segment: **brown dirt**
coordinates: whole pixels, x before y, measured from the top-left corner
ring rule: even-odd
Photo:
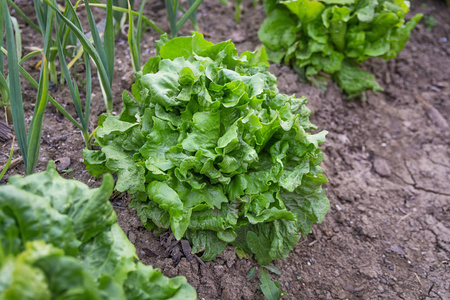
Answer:
[[[438,20],[438,24],[429,32],[423,22],[415,29],[405,49],[396,59],[386,62],[380,59],[373,59],[365,63],[364,67],[374,73],[386,91],[375,94],[368,92],[368,102],[348,101],[333,82],[325,92],[298,81],[294,72],[286,66],[273,65],[270,70],[278,77],[278,85],[281,92],[307,97],[312,111],[311,121],[330,132],[323,147],[326,156],[323,165],[330,182],[326,187],[332,207],[323,224],[315,225],[312,234],[302,238],[288,258],[273,262],[283,273],[279,276],[271,273],[272,279],[280,281],[288,299],[450,299],[450,146],[450,129],[444,125],[450,121],[450,10],[443,1],[423,1],[412,1],[412,13],[421,12]],[[229,248],[218,258],[202,267],[195,260],[188,262],[184,257],[176,268],[157,238],[143,228],[135,212],[127,208],[129,196],[123,193],[112,200],[117,212],[120,224],[137,249],[137,253],[143,262],[161,268],[166,276],[185,275],[198,292],[199,299],[263,299],[257,279],[247,280],[247,273],[256,263],[251,259],[238,259],[233,248]],[[251,6],[251,1],[246,2],[240,25],[234,24],[232,7],[227,7],[214,0],[207,0],[200,6],[199,15],[201,29],[215,42],[232,38],[240,51],[251,50],[260,45],[256,33],[265,16],[260,4],[255,11]],[[83,141],[77,129],[49,104],[45,117],[41,151],[37,171],[43,170],[48,160],[69,157],[72,171],[64,176],[81,180],[94,187],[100,182],[88,174],[82,162]],[[129,86],[131,63],[128,53],[126,37],[117,37],[117,56],[114,85],[115,111],[119,113],[121,92]],[[161,1],[146,9],[146,14],[166,29],[164,8]],[[24,104],[29,123],[36,92],[23,80]],[[153,32],[146,32],[143,41],[143,61],[155,53],[154,42],[159,37]],[[99,88],[94,90],[92,128],[96,126],[96,117],[105,109]],[[25,25],[23,31],[24,46],[40,46],[41,40]],[[76,116],[67,89],[52,94]],[[5,164],[10,143],[0,144],[0,165]],[[24,174],[23,164],[8,171],[7,175]],[[31,72],[36,59],[24,65]],[[39,72],[35,70],[31,73],[37,78]],[[18,1],[18,5],[30,3],[26,1]],[[4,120],[4,114],[0,113],[0,120]]]

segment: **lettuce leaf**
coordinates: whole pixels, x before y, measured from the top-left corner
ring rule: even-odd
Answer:
[[[161,274],[161,270],[148,266],[142,264],[138,264],[136,270],[132,271],[124,283],[124,290],[126,295],[126,299],[131,300],[156,300],[169,299],[173,300],[196,299],[197,297],[195,290],[188,284],[185,277],[180,276],[170,279]]]
[[[115,212],[109,202],[109,196],[112,194],[113,184],[112,178],[108,176],[105,177],[101,186],[96,189],[91,189],[83,183],[75,180],[67,180],[61,177],[50,162],[47,171],[23,178],[16,176],[10,178],[9,185],[4,188],[5,190],[12,189],[16,189],[8,194],[10,198],[17,199],[19,195],[23,195],[22,205],[27,203],[27,207],[36,207],[40,209],[46,208],[46,212],[50,213],[56,210],[55,215],[64,216],[72,220],[73,232],[78,240],[84,243],[102,231],[105,227],[116,223],[117,219]],[[27,219],[37,214],[36,212],[32,214],[27,214]],[[61,230],[61,233],[70,233],[72,230]],[[32,228],[31,226],[23,225],[23,228]],[[40,239],[37,234],[33,234],[36,239]],[[47,220],[53,220],[49,216]],[[56,239],[50,238],[53,242]],[[33,197],[28,196],[31,193]]]

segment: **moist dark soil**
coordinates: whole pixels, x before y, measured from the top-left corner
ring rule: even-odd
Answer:
[[[311,119],[320,129],[329,131],[323,150],[325,154],[323,166],[330,182],[325,186],[332,208],[322,224],[315,225],[311,234],[302,238],[287,259],[273,261],[274,265],[282,271],[281,275],[270,274],[273,280],[279,281],[287,299],[450,299],[450,127],[450,9],[442,0],[412,1],[409,17],[420,12],[438,21],[435,26],[423,21],[415,29],[403,52],[394,60],[371,59],[363,64],[364,68],[373,73],[385,90],[377,93],[368,92],[366,102],[356,100],[348,101],[332,81],[325,92],[298,80],[294,71],[286,66],[272,65],[270,71],[278,77],[278,86],[281,92],[307,97],[312,111]],[[229,247],[217,259],[202,266],[197,260],[182,259],[176,267],[159,238],[145,230],[134,210],[128,208],[130,195],[120,194],[111,199],[118,215],[119,223],[136,247],[138,255],[143,262],[159,268],[168,276],[184,275],[197,290],[199,299],[264,299],[257,276],[248,282],[247,273],[257,263],[252,259],[239,259],[233,248]],[[40,156],[36,171],[43,171],[48,160],[58,160],[64,176],[80,180],[92,187],[99,185],[100,180],[90,176],[83,163],[82,152],[85,143],[76,128],[49,104],[45,115]],[[201,30],[213,43],[232,38],[240,52],[261,46],[256,33],[265,16],[264,11],[260,4],[254,10],[250,1],[245,2],[240,24],[233,23],[233,7],[224,5],[214,0],[206,0],[199,8],[199,21]],[[116,39],[116,66],[113,88],[115,113],[121,111],[121,94],[130,88],[133,78],[126,36],[122,35]],[[163,2],[149,4],[144,13],[164,29],[168,30]],[[24,53],[28,53],[29,46],[42,47],[42,39],[18,17],[22,30]],[[97,117],[105,111],[102,96],[95,77],[91,124],[92,129],[96,128]],[[36,94],[35,89],[22,79],[24,102],[28,125],[31,120]],[[142,41],[143,62],[155,53],[154,43],[159,37],[154,31],[147,30]],[[66,107],[72,115],[76,116],[67,88],[52,92],[53,97]],[[0,166],[5,165],[11,144],[11,140],[0,145]],[[39,71],[34,68],[39,58],[27,62],[24,67],[37,79]],[[20,162],[7,172],[7,176],[24,173],[24,166]],[[23,0],[15,3],[29,10],[28,16],[33,15],[32,2]],[[76,70],[83,79],[83,66],[77,66]],[[184,34],[189,34],[190,24],[186,24]],[[14,159],[20,156],[17,144]],[[5,121],[5,114],[0,112],[0,120]]]

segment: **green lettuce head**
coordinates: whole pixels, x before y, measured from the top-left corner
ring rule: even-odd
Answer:
[[[123,93],[124,108],[119,116],[107,116],[101,119],[95,138],[101,150],[83,150],[88,171],[95,175],[107,172],[117,173],[116,190],[135,193],[131,206],[135,208],[146,228],[164,230],[170,227],[176,239],[186,238],[191,242],[193,253],[203,252],[202,259],[206,261],[214,259],[229,244],[249,254],[253,254],[260,264],[266,264],[274,259],[286,257],[300,238],[310,232],[313,223],[321,222],[329,209],[329,202],[321,185],[327,181],[319,165],[323,158],[319,144],[325,141],[325,131],[314,134],[307,132],[316,128],[309,120],[310,111],[306,106],[306,99],[278,93],[275,77],[266,70],[269,66],[264,48],[254,52],[245,52],[238,56],[236,48],[230,41],[214,44],[205,40],[201,34],[195,33],[190,37],[180,37],[169,41],[164,35],[157,43],[157,56],[150,59],[132,87],[133,96]]]

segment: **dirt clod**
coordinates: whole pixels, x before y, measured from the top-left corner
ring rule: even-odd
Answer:
[[[392,173],[388,163],[385,159],[377,157],[377,158],[374,159],[374,164],[373,162],[375,172],[381,176],[384,177],[390,177]]]
[[[68,157],[62,157],[55,160],[55,162],[56,168],[58,172],[60,172],[69,168],[71,161],[72,160]]]

